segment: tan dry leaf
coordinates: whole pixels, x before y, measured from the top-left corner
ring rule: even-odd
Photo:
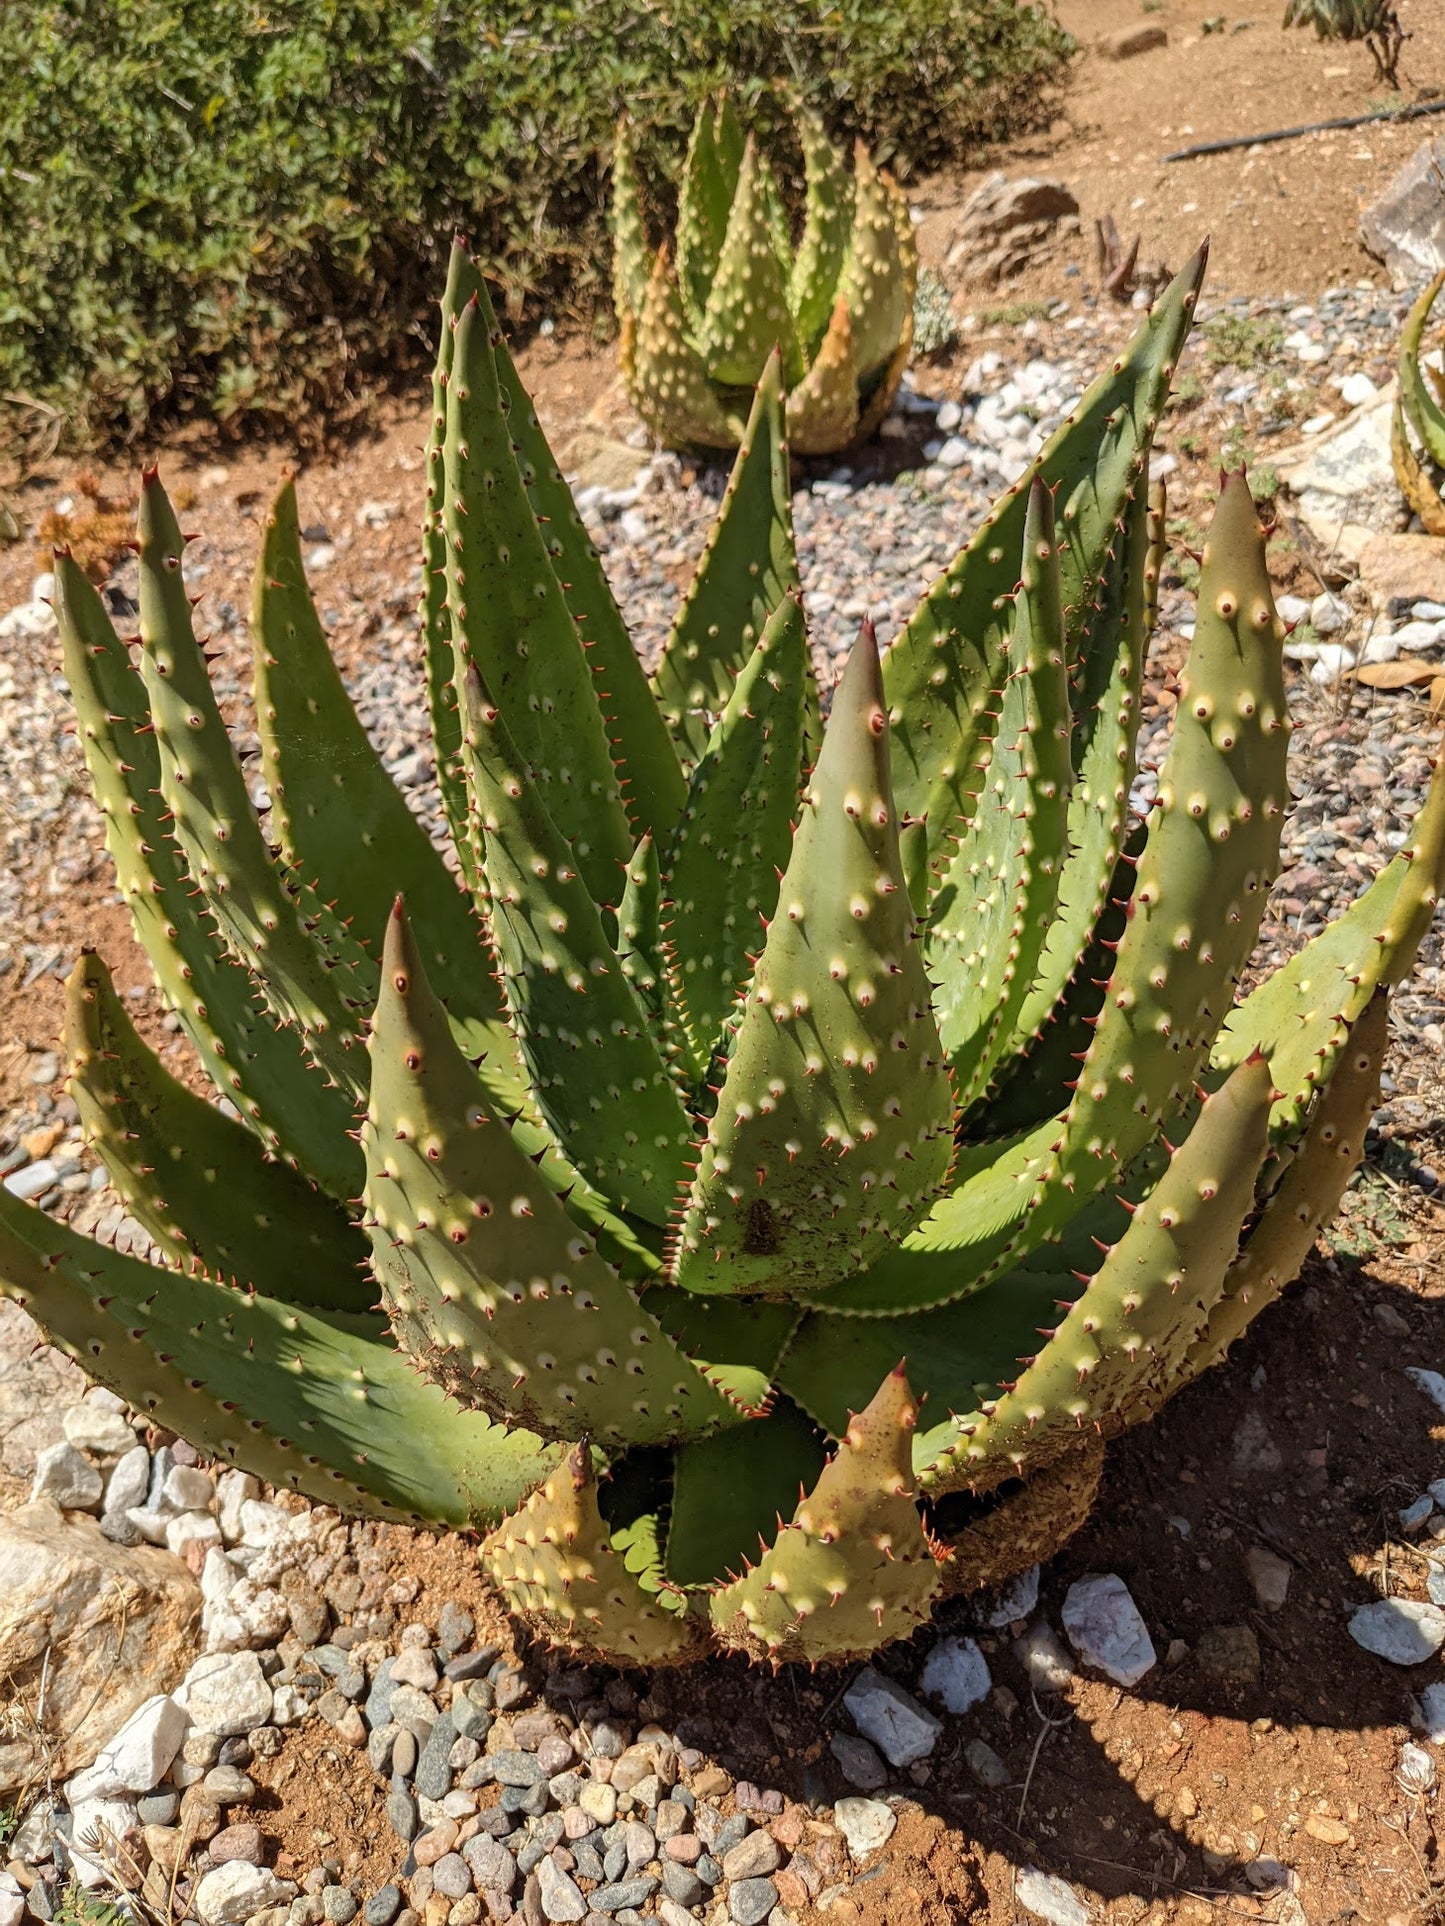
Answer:
[[[1445,675],[1436,675],[1431,687],[1429,715],[1431,720],[1438,720],[1445,717]]]
[[[1445,679],[1439,675],[1438,666],[1425,661],[1401,659],[1362,665],[1357,672],[1358,681],[1368,687],[1379,689],[1398,689],[1412,684]]]

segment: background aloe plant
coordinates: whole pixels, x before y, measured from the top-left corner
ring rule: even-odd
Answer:
[[[771,353],[781,354],[789,442],[796,453],[830,453],[873,434],[894,396],[911,351],[918,263],[907,202],[890,176],[875,167],[864,142],[855,143],[853,171],[814,113],[803,111],[797,121],[806,176],[802,233],[795,247],[788,204],[766,155],[740,126],[728,95],[722,94],[703,107],[690,142],[679,195],[674,242],[650,248],[630,130],[625,118],[618,128],[613,165],[614,298],[621,332],[621,365],[634,406],[652,431],[667,444],[736,447],[743,437],[753,392]]]
[[[1398,360],[1398,386],[1392,425],[1392,453],[1396,475],[1408,504],[1420,517],[1424,529],[1433,535],[1445,534],[1445,504],[1441,495],[1441,480],[1445,473],[1445,379],[1439,368],[1423,360],[1422,342],[1435,304],[1445,283],[1444,272],[1437,274],[1413,304],[1402,332]]]
[[[1197,628],[1147,837],[1128,800],[1163,513],[1145,491],[1150,441],[1191,316],[1203,262],[1195,260],[881,655],[866,625],[821,724],[794,563],[777,359],[767,364],[716,529],[649,684],[464,251],[456,250],[443,312],[424,537],[432,725],[457,874],[406,811],[352,712],[303,582],[293,489],[277,497],[256,573],[255,702],[272,813],[263,830],[215,703],[182,581],[182,536],[154,473],[140,516],[140,649],[134,665],[80,569],[57,558],[64,660],[118,878],[162,988],[232,1116],[175,1081],[137,1035],[96,956],[70,982],[71,1085],[117,1185],[161,1249],[156,1266],[102,1247],[0,1191],[0,1280],[86,1368],[201,1446],[275,1481],[364,1512],[482,1529],[485,1567],[528,1622],[576,1649],[622,1660],[685,1660],[712,1642],[769,1659],[837,1659],[906,1633],[944,1592],[996,1581],[1059,1543],[1088,1507],[1103,1438],[1144,1417],[1212,1361],[1291,1278],[1357,1162],[1385,1042],[1386,989],[1409,969],[1445,868],[1445,779],[1437,778],[1413,841],[1338,922],[1236,1005],[1279,852],[1288,723],[1262,534],[1242,475],[1227,477],[1203,557]]]

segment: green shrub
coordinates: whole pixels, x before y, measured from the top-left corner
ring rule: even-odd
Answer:
[[[674,170],[700,98],[726,77],[753,93],[770,78],[790,77],[839,133],[858,130],[899,170],[932,167],[1005,127],[1035,119],[1069,41],[1038,7],[997,0],[701,0],[657,7],[639,0],[8,0],[0,19],[0,392],[62,408],[79,437],[137,430],[161,403],[289,419],[336,406],[413,349],[452,228],[471,230],[513,313],[591,305],[605,285],[603,154],[620,107],[631,109],[653,172]]]

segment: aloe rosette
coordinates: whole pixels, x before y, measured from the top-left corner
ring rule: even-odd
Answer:
[[[284,486],[265,529],[254,594],[255,708],[271,816],[259,820],[194,639],[177,522],[153,473],[140,507],[140,635],[134,659],[76,564],[57,558],[57,604],[68,678],[118,880],[159,983],[226,1108],[176,1081],[139,1038],[98,956],[84,957],[68,987],[71,1086],[118,1189],[158,1246],[155,1263],[118,1253],[0,1191],[0,1280],[90,1372],[218,1458],[354,1511],[478,1530],[485,1568],[527,1623],[580,1653],[673,1662],[719,1645],[775,1661],[840,1659],[910,1631],[946,1593],[997,1581],[1060,1543],[1088,1509],[1104,1441],[1188,1384],[1292,1278],[1358,1160],[1385,1042],[1386,1001],[1430,921],[1445,863],[1445,782],[1437,778],[1412,839],[1341,918],[1247,996],[1237,996],[1279,858],[1289,726],[1262,533],[1242,474],[1226,477],[1202,559],[1197,625],[1154,809],[1136,823],[1129,797],[1163,515],[1145,488],[1151,438],[1190,320],[1203,261],[1194,261],[881,653],[865,625],[821,723],[794,558],[778,360],[766,366],[718,521],[654,675],[645,677],[466,253],[457,249],[444,302],[425,524],[425,633],[438,781],[454,845],[449,862],[411,816],[358,724],[304,584],[294,491]]]
[[[1445,504],[1440,489],[1445,470],[1445,379],[1436,359],[1433,366],[1422,349],[1425,333],[1445,280],[1444,270],[1433,278],[1411,307],[1401,334],[1396,399],[1392,422],[1392,453],[1396,476],[1408,505],[1417,513],[1427,534],[1445,535]]]
[[[852,167],[813,113],[801,110],[796,119],[806,178],[801,232],[797,238],[773,168],[751,134],[745,135],[727,94],[706,102],[691,137],[680,186],[674,237],[653,249],[648,239],[633,141],[626,118],[617,128],[612,181],[613,278],[623,374],[634,406],[652,433],[668,445],[736,448],[745,438],[754,390],[772,353],[780,354],[788,439],[795,453],[828,454],[870,437],[883,419],[909,362],[919,261],[907,203],[890,174],[876,167],[864,142],[855,143]]]

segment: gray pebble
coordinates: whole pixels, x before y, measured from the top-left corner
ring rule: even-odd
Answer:
[[[620,1879],[627,1869],[628,1862],[626,1848],[622,1840],[617,1840],[608,1846],[604,1858],[604,1876],[610,1882]]]
[[[380,1777],[387,1777],[392,1769],[395,1744],[399,1735],[396,1726],[388,1724],[373,1729],[368,1736],[367,1747],[368,1761],[373,1771]]]
[[[373,1728],[385,1724],[391,1720],[391,1698],[396,1688],[392,1676],[393,1660],[387,1659],[378,1667],[363,1711],[368,1724]]]
[[[391,1771],[405,1780],[411,1778],[416,1769],[419,1751],[416,1738],[410,1730],[398,1729],[393,1743],[391,1755]]]
[[[153,1825],[168,1826],[174,1823],[179,1811],[180,1793],[173,1790],[160,1790],[143,1795],[137,1802],[137,1818],[142,1825]]]
[[[730,1852],[748,1836],[751,1826],[749,1819],[743,1814],[736,1814],[722,1822],[711,1840],[706,1841],[713,1855],[723,1861]],[[698,1829],[702,1834],[702,1828],[700,1823]]]
[[[693,1869],[700,1880],[709,1887],[714,1887],[720,1883],[722,1878],[722,1869],[717,1859],[712,1854],[704,1852],[698,1859]]]
[[[691,1908],[701,1903],[707,1890],[703,1882],[693,1869],[668,1861],[663,1861],[662,1888],[669,1897],[685,1907]]]
[[[475,1621],[471,1613],[456,1601],[449,1600],[441,1607],[437,1627],[437,1645],[446,1660],[451,1660],[459,1653],[475,1630]]]
[[[449,1714],[443,1713],[434,1726],[418,1761],[415,1776],[415,1790],[420,1797],[442,1800],[451,1788],[450,1752],[458,1736]]]
[[[495,1781],[506,1787],[534,1787],[543,1782],[546,1776],[536,1757],[519,1749],[509,1748],[490,1755]]]
[[[585,1841],[573,1842],[572,1849],[576,1874],[601,1884],[605,1877],[602,1860],[594,1845]]]
[[[829,1740],[829,1747],[848,1785],[862,1791],[878,1790],[887,1783],[888,1773],[878,1752],[868,1741],[851,1734],[837,1733]]]
[[[112,1542],[125,1547],[133,1548],[142,1542],[142,1534],[139,1527],[126,1512],[108,1511],[102,1514],[99,1522],[102,1535]]]
[[[732,1887],[728,1895],[729,1914],[736,1926],[760,1926],[777,1903],[777,1889],[772,1879],[759,1877],[745,1880]]]
[[[497,1710],[505,1712],[525,1702],[531,1695],[531,1687],[524,1673],[516,1668],[507,1667],[502,1670],[493,1683],[495,1705]]]
[[[503,1786],[500,1803],[504,1811],[539,1816],[546,1810],[549,1795],[547,1785],[543,1783],[527,1786]]]
[[[471,1869],[473,1881],[478,1888],[511,1893],[518,1875],[518,1864],[512,1853],[495,1839],[483,1833],[469,1840],[461,1853]]]
[[[544,1858],[539,1865],[536,1874],[538,1893],[544,1918],[553,1922],[570,1922],[583,1920],[588,1909],[587,1905],[575,1881],[550,1858]]]
[[[658,1880],[650,1875],[642,1875],[625,1881],[605,1884],[590,1894],[590,1904],[597,1911],[606,1914],[615,1914],[627,1908],[639,1908],[645,1904],[657,1887]]]
[[[358,1907],[356,1899],[350,1888],[343,1885],[333,1885],[325,1888],[321,1896],[324,1919],[332,1926],[348,1926],[357,1913]]]
[[[489,1704],[483,1701],[478,1684],[470,1684],[454,1692],[450,1712],[454,1727],[459,1735],[484,1743],[492,1724],[492,1715]]]
[[[781,1863],[781,1852],[776,1842],[767,1832],[759,1830],[752,1833],[738,1844],[720,1856],[724,1878],[731,1882],[745,1881],[777,1871]]]
[[[456,1851],[444,1855],[433,1866],[433,1883],[435,1891],[452,1900],[460,1899],[471,1889],[473,1881],[472,1871],[466,1860]]]
[[[217,1805],[248,1804],[255,1799],[257,1790],[255,1783],[246,1773],[231,1765],[217,1765],[206,1774],[203,1785],[206,1796]]]
[[[415,1837],[419,1828],[419,1813],[415,1799],[403,1786],[396,1786],[386,1800],[386,1816],[394,1831],[403,1842],[409,1844]]]
[[[444,1676],[453,1681],[482,1681],[497,1657],[497,1647],[484,1647],[468,1653],[461,1653],[449,1659],[443,1669]]]
[[[401,1907],[403,1894],[395,1884],[385,1885],[365,1903],[363,1910],[365,1926],[390,1926]]]

